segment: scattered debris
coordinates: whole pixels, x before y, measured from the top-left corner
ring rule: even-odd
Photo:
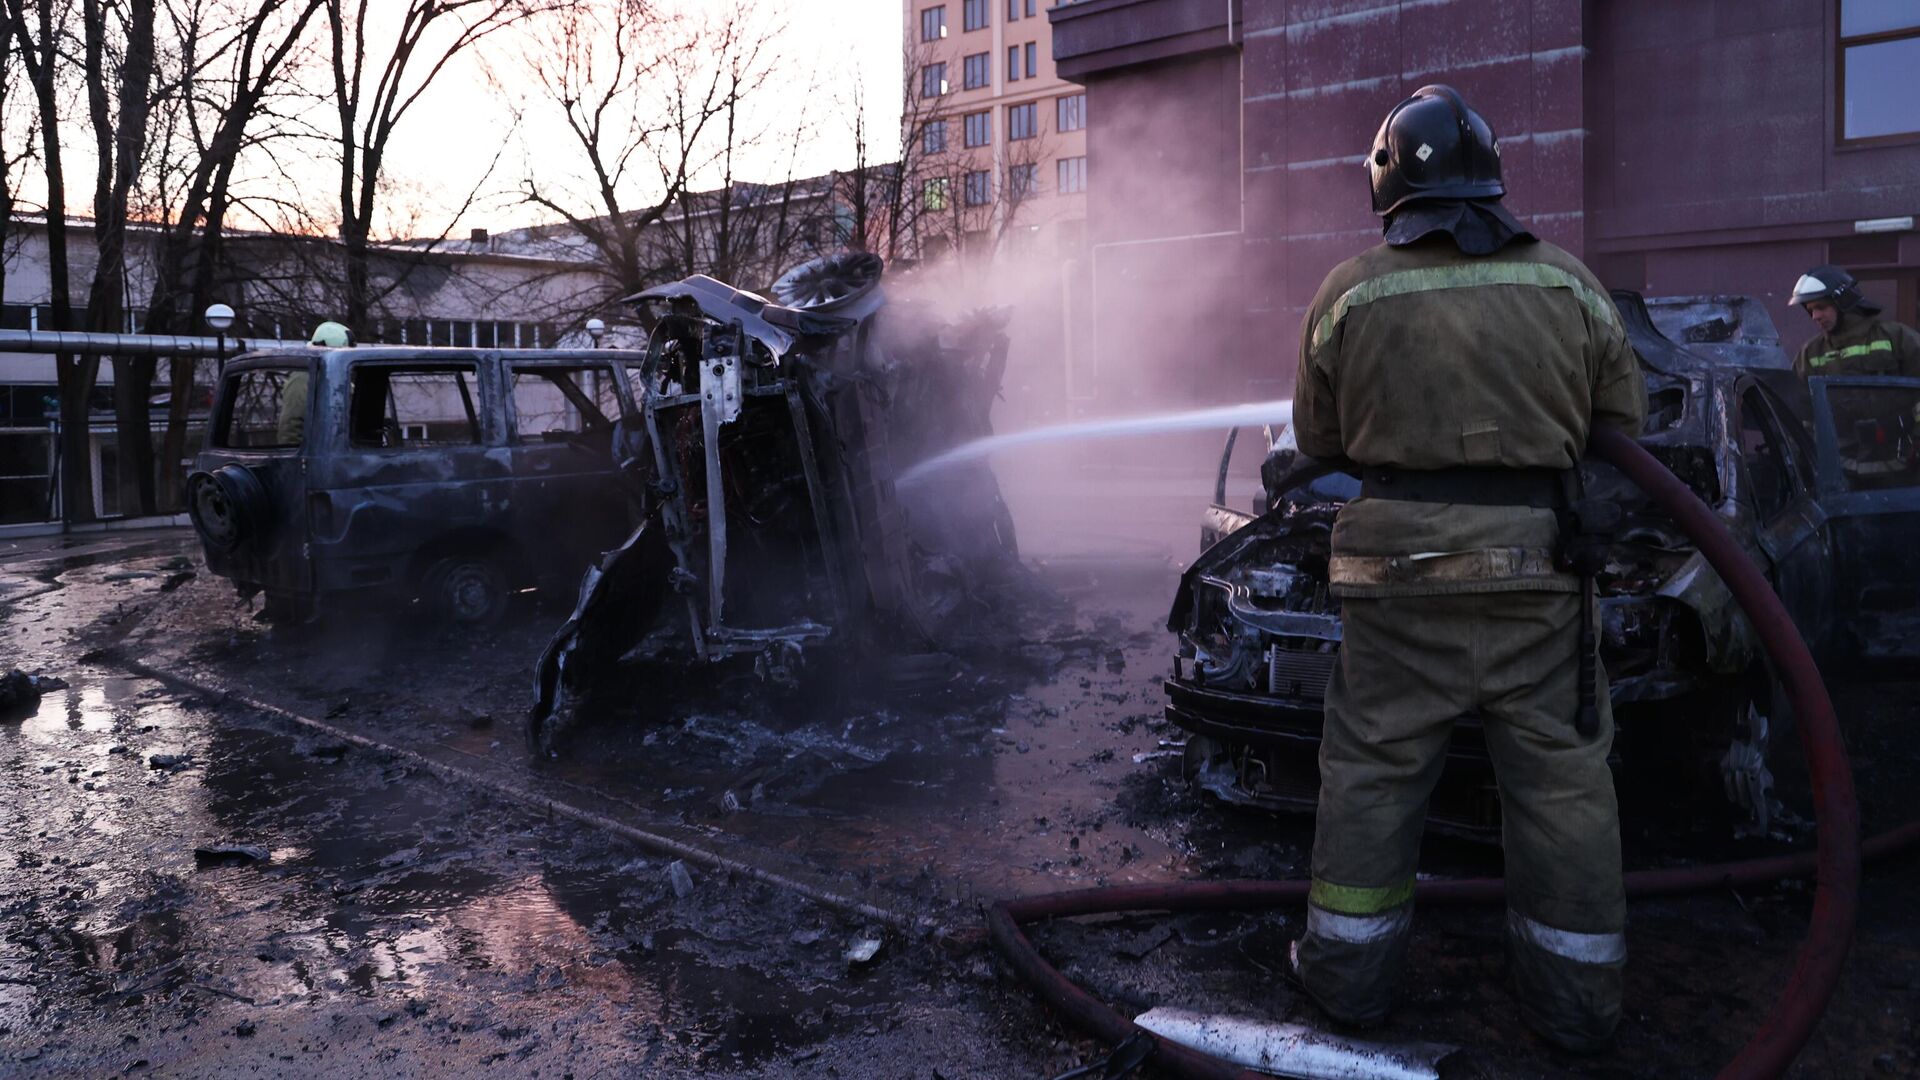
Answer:
[[[55,677],[43,675],[29,675],[17,669],[12,669],[0,678],[0,719],[14,719],[23,718],[35,710],[41,697],[46,693],[68,687],[65,682]]]
[[[1137,1031],[1120,1043],[1107,1055],[1055,1077],[1054,1080],[1076,1080],[1096,1077],[1100,1080],[1119,1080],[1132,1075],[1154,1054],[1157,1044],[1152,1035],[1142,1031]]]
[[[253,845],[224,844],[197,847],[194,852],[196,865],[202,869],[225,866],[242,866],[271,861],[271,854],[267,849]]]
[[[172,591],[197,577],[197,573],[191,569],[170,574],[166,577],[160,587],[160,591],[164,593]]]
[[[190,766],[193,760],[193,755],[189,753],[177,754],[169,754],[163,753],[151,755],[148,760],[149,768],[157,770],[179,771]]]
[[[1199,1013],[1160,1005],[1134,1018],[1138,1025],[1172,1042],[1265,1072],[1308,1080],[1439,1080],[1438,1063],[1458,1048],[1430,1043],[1391,1044],[1341,1036],[1302,1025]]]
[[[674,860],[667,868],[669,881],[676,897],[684,898],[692,893],[695,888],[695,883],[689,870],[683,860]]]
[[[863,965],[872,961],[878,953],[883,942],[877,937],[863,937],[854,940],[842,956],[851,965]]]

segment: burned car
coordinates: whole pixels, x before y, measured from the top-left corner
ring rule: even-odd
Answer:
[[[1797,378],[1762,305],[1744,296],[1653,300],[1620,292],[1613,296],[1642,363],[1649,400],[1642,444],[1711,506],[1764,569],[1825,669],[1920,657],[1920,562],[1901,549],[1920,533],[1920,458],[1912,438],[1920,380],[1858,377]],[[1165,684],[1168,719],[1189,733],[1185,766],[1191,782],[1231,802],[1311,811],[1317,797],[1322,706],[1341,646],[1340,607],[1327,586],[1330,532],[1339,507],[1358,494],[1358,482],[1328,465],[1300,457],[1282,432],[1262,464],[1263,493],[1252,514],[1223,505],[1235,438],[1230,437],[1203,532],[1203,554],[1183,575],[1168,625],[1180,642],[1173,675]],[[1768,761],[1791,720],[1750,627],[1718,577],[1670,520],[1612,468],[1590,460],[1581,465],[1588,493],[1618,503],[1626,521],[1597,580],[1601,648],[1617,721],[1612,763],[1620,780],[1659,778],[1724,790],[1745,824],[1765,830],[1779,818]],[[1456,721],[1428,821],[1443,830],[1485,835],[1498,828],[1499,801],[1479,717]]]
[[[636,502],[614,460],[616,433],[634,410],[623,362],[640,359],[614,350],[502,350],[371,346],[354,348],[306,348],[244,355],[224,366],[205,447],[189,480],[188,507],[212,571],[233,581],[245,597],[264,592],[269,615],[302,619],[327,600],[372,591],[421,599],[445,623],[485,624],[500,616],[513,592],[529,587],[569,585],[596,555],[627,534]]]
[[[626,364],[638,415],[622,432],[616,454],[643,501],[638,528],[586,574],[575,611],[542,656],[527,734],[534,750],[547,753],[599,692],[619,700],[622,672],[653,665],[683,671],[730,663],[773,682],[792,684],[810,653],[834,652],[843,657],[938,648],[972,622],[996,583],[1019,571],[1011,518],[986,465],[950,469],[937,484],[898,488],[894,480],[907,466],[984,433],[1007,357],[1006,313],[986,310],[948,319],[911,303],[892,302],[879,284],[884,264],[872,254],[848,254],[816,260],[790,272],[775,286],[780,304],[699,275],[630,297],[649,336],[644,355]]]

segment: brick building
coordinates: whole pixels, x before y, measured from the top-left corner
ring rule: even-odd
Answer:
[[[1539,234],[1583,256],[1607,284],[1663,295],[1739,292],[1765,297],[1790,349],[1811,334],[1807,319],[1784,303],[1792,282],[1808,266],[1831,261],[1851,267],[1893,315],[1913,323],[1920,292],[1920,108],[1910,73],[1920,67],[1920,3],[1887,0],[1081,0],[1052,9],[1055,62],[1062,77],[1084,84],[1099,124],[1089,132],[1088,159],[1103,181],[1089,192],[1091,345],[1069,361],[1119,399],[1159,395],[1233,400],[1289,388],[1302,312],[1330,267],[1379,240],[1360,162],[1383,115],[1414,88],[1437,81],[1454,85],[1492,121],[1501,139],[1509,205]],[[1170,320],[1158,340],[1208,342],[1108,376],[1100,364],[1136,334],[1125,317],[1145,310]]]

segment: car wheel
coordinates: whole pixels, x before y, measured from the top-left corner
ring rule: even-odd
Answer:
[[[229,553],[263,534],[271,512],[265,486],[251,471],[237,464],[229,464],[211,472],[196,472],[188,479],[187,508],[196,530],[210,549]]]
[[[485,555],[471,554],[445,557],[431,565],[422,580],[422,594],[436,620],[446,625],[469,628],[490,626],[504,614],[511,595],[510,583],[504,569],[493,559]]]

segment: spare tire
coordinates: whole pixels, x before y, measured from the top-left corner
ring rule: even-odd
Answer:
[[[256,542],[265,536],[271,521],[271,505],[265,486],[252,471],[238,464],[227,464],[211,472],[197,471],[188,478],[187,509],[196,530],[209,548],[223,552],[230,552],[251,541]]]

